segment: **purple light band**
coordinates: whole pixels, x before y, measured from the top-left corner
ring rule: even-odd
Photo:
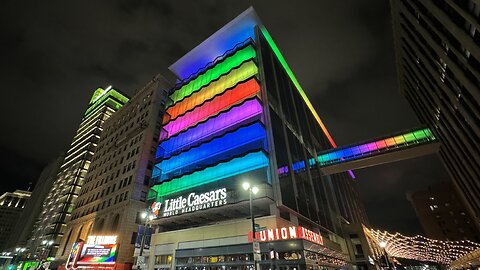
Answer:
[[[201,142],[210,138],[223,131],[225,131],[236,125],[254,117],[262,114],[262,105],[258,99],[245,101],[242,105],[235,107],[228,111],[220,114],[212,119],[186,131],[161,143],[159,148],[164,150],[163,156],[166,157],[170,156],[174,152],[183,149],[189,148]],[[157,159],[160,153],[157,152]]]
[[[240,83],[233,88],[216,97],[215,98],[204,103],[200,106],[191,111],[188,112],[165,124],[163,128],[167,133],[167,137],[171,137],[180,132],[188,128],[215,116],[215,115],[227,110],[231,107],[244,101],[246,99],[258,95],[260,87],[255,78],[252,78],[247,81]]]

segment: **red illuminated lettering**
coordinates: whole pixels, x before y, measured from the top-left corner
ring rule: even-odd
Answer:
[[[256,240],[262,242],[282,240],[297,239],[304,239],[311,242],[321,245],[323,245],[323,239],[321,235],[302,227],[290,226],[291,227],[286,227],[271,229],[264,230],[259,232],[255,234]],[[252,239],[252,235],[251,231],[248,235],[248,239],[251,243]]]
[[[270,241],[276,240],[274,237],[273,231],[272,229],[268,229],[267,232],[269,242]]]

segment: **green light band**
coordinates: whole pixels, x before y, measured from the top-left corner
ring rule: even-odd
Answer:
[[[170,97],[173,104],[183,99],[188,96],[190,96],[193,92],[197,91],[211,82],[217,79],[221,76],[227,73],[234,68],[237,67],[249,59],[252,59],[256,57],[256,52],[254,48],[250,45],[236,52],[231,56],[220,62],[210,69],[193,80],[184,85],[179,89],[174,92]]]
[[[93,94],[89,103],[90,104],[92,103],[107,90],[102,88],[97,88],[94,92],[94,94]]]
[[[166,112],[169,115],[165,115],[163,125],[181,115],[183,115],[187,112],[209,100],[216,98],[239,83],[244,81],[254,76],[258,73],[258,69],[254,61],[250,59],[250,61],[245,62],[240,66],[232,70],[227,74],[221,77],[217,80],[204,87],[200,90],[185,98],[178,102],[174,105],[169,107]]]
[[[102,88],[98,88],[94,93],[94,94],[91,100],[93,100],[97,99],[93,104],[89,104],[89,105],[85,113],[84,117],[86,117],[102,107],[102,105],[107,104],[115,108],[116,110],[120,108],[126,103],[127,103],[129,99],[125,96],[114,89],[110,89],[105,93],[101,92],[101,96],[99,99],[98,91]],[[104,91],[103,88],[102,91]]]
[[[332,146],[336,148],[337,146],[315,109],[311,103],[303,89],[292,72],[283,56],[265,27],[261,26],[261,30],[270,47],[271,47],[277,58],[285,70],[299,92],[304,101],[310,110],[322,129]]]
[[[254,152],[242,157],[233,159],[227,162],[217,164],[216,166],[207,168],[201,171],[198,171],[167,182],[163,182],[151,188],[155,191],[149,193],[149,199],[156,194],[157,198],[162,197],[167,195],[196,187],[237,175],[250,171],[268,166],[268,159],[263,152]]]

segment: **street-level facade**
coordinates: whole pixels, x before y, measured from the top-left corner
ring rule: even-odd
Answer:
[[[82,186],[100,137],[104,122],[116,111],[122,107],[128,100],[126,96],[111,87],[104,88],[98,88],[94,93],[88,105],[79,127],[66,154],[55,181],[42,206],[41,212],[31,237],[28,248],[31,258],[42,259],[49,257],[54,257],[57,251],[61,240],[65,232],[66,221],[70,218],[74,205],[79,195]]]
[[[398,79],[401,92],[406,98],[422,123],[427,124],[441,144],[440,155],[468,209],[475,218],[475,223],[480,227],[480,174],[480,29],[479,21],[480,15],[480,3],[475,0],[456,1],[450,0],[435,1],[431,0],[391,0]]]
[[[152,238],[152,245],[145,255],[148,262],[148,269],[173,269],[184,270],[207,269],[251,269],[253,262],[251,236],[251,223],[246,219],[236,219],[210,225],[155,234]],[[257,219],[256,223],[263,229],[257,233],[257,237],[260,242],[260,269],[278,269],[293,270],[325,268],[341,268],[346,267],[348,260],[347,256],[341,251],[341,247],[336,243],[302,227],[292,225],[289,221],[275,216],[265,216]]]
[[[152,178],[153,185],[148,197],[148,204],[156,219],[153,223],[158,229],[152,238],[148,263],[158,268],[194,269],[208,262],[223,266],[233,266],[214,263],[229,258],[241,261],[237,266],[245,269],[253,264],[252,245],[248,242],[249,222],[249,193],[242,188],[244,181],[260,189],[253,197],[253,213],[260,220],[267,217],[273,221],[267,222],[264,229],[282,233],[282,228],[299,227],[320,236],[333,245],[329,246],[303,239],[286,239],[267,241],[261,245],[262,256],[267,256],[268,246],[277,246],[284,254],[284,262],[292,269],[306,269],[308,259],[315,258],[313,265],[338,268],[347,263],[347,251],[342,235],[342,222],[368,222],[352,183],[353,172],[323,177],[318,162],[318,152],[336,145],[266,29],[261,23],[253,8],[249,8],[176,62],[170,68],[180,79],[170,92],[166,104]],[[222,249],[232,250],[233,254],[217,253]],[[191,238],[181,238],[182,233],[198,236]],[[167,243],[177,235],[183,240]],[[198,241],[191,246],[180,242]],[[215,250],[213,242],[224,247]],[[293,258],[297,261],[289,265],[286,261]],[[284,248],[290,245],[297,246],[295,250]],[[189,251],[187,247],[203,249]],[[158,249],[169,254],[157,254]]]

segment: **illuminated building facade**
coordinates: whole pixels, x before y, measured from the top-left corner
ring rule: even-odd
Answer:
[[[29,242],[29,250],[34,258],[38,258],[42,259],[55,256],[60,242],[64,234],[66,222],[70,217],[75,203],[80,193],[80,189],[84,183],[85,175],[89,167],[100,137],[103,127],[105,121],[110,117],[129,100],[126,96],[114,89],[110,87],[104,89],[98,88],[94,93],[83,116],[81,123],[66,154],[55,181],[43,203],[39,217]]]
[[[32,193],[28,191],[17,190],[13,192],[6,192],[0,196],[0,251],[4,251],[5,248],[10,248],[7,245],[9,237],[13,233],[18,220],[24,209]]]
[[[176,86],[169,92],[152,179],[153,184],[148,200],[161,232],[154,235],[148,261],[153,268],[185,267],[189,269],[200,266],[224,266],[230,262],[243,269],[252,263],[252,249],[247,237],[249,231],[249,194],[242,189],[242,183],[248,181],[260,189],[254,197],[253,208],[257,223],[262,227],[282,232],[282,228],[300,226],[324,237],[323,245],[303,239],[262,243],[262,256],[267,257],[268,247],[281,251],[279,262],[297,268],[304,264],[338,267],[346,264],[346,250],[341,248],[341,222],[368,222],[363,208],[357,197],[352,181],[353,172],[325,176],[321,173],[318,152],[337,146],[267,31],[260,22],[254,10],[250,8],[226,25],[171,66],[170,70],[180,78]],[[264,259],[262,267],[270,267],[270,261]],[[311,246],[308,256],[304,249]]]
[[[162,109],[164,105],[165,91],[171,87],[161,76],[157,76],[143,88],[137,91],[129,101],[103,124],[103,130],[98,141],[98,145],[85,178],[84,183],[65,229],[65,234],[56,255],[57,261],[64,263],[68,258],[73,245],[80,240],[86,241],[90,236],[109,235],[115,235],[118,245],[116,249],[114,259],[115,269],[130,269],[133,261],[132,257],[134,246],[131,242],[135,237],[140,222],[140,214],[145,208],[145,202],[148,194],[151,172],[153,168],[155,151],[158,144],[160,132]]]
[[[428,125],[441,144],[440,155],[453,181],[468,209],[475,218],[475,224],[480,224],[480,145],[480,28],[479,24],[480,12],[480,3],[475,0],[454,1],[450,0],[435,1],[431,0],[403,0],[399,1],[391,1],[398,79],[401,91],[411,105],[421,122]]]
[[[49,193],[57,177],[57,174],[64,158],[63,156],[59,156],[48,164],[42,171],[39,178],[36,182],[35,187],[20,217],[18,222],[10,236],[8,246],[12,250],[18,247],[23,248],[27,246],[27,244],[31,238],[31,235],[38,221],[38,218],[42,209],[43,202]]]

